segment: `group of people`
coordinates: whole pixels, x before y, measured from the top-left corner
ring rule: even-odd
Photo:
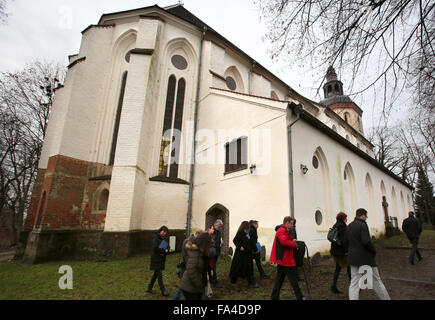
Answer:
[[[347,226],[347,215],[341,211],[337,216],[335,225],[332,227],[337,229],[337,240],[331,243],[331,253],[336,265],[331,290],[335,293],[342,293],[337,287],[337,282],[342,269],[346,269],[350,283],[349,288],[349,300],[355,300],[359,299],[360,281],[363,275],[359,269],[363,266],[370,269],[373,276],[373,289],[381,300],[390,300],[389,294],[381,280],[375,259],[376,250],[371,240],[369,229],[366,221],[369,215],[365,209],[358,209],[354,221]],[[183,242],[181,258],[177,268],[180,279],[180,286],[173,299],[177,300],[184,296],[186,300],[202,300],[209,283],[212,288],[221,288],[216,271],[217,264],[223,243],[222,236],[223,221],[217,220],[212,227],[204,231],[198,231]],[[279,300],[280,293],[284,280],[288,278],[297,299],[301,301],[305,299],[299,286],[299,276],[294,253],[298,246],[296,230],[296,220],[289,216],[284,218],[283,223],[275,228],[276,234],[271,252],[270,261],[278,266],[271,297],[272,300]],[[262,278],[268,278],[261,264],[261,246],[258,242],[257,230],[259,226],[258,221],[253,220],[242,222],[233,241],[235,249],[229,275],[231,284],[236,285],[238,278],[245,278],[251,288],[259,288],[254,279],[253,259]],[[155,272],[149,284],[147,292],[152,293],[153,286],[157,280],[163,297],[169,295],[165,288],[162,277],[162,272],[165,268],[165,259],[170,249],[165,239],[169,229],[163,225],[153,239],[150,269]],[[403,223],[403,229],[413,246],[409,262],[414,265],[414,254],[421,261],[422,257],[418,250],[418,239],[421,232],[421,225],[411,211],[409,217]]]
[[[363,208],[356,210],[356,219],[347,226],[347,215],[341,211],[337,216],[335,225],[332,227],[337,229],[337,241],[331,242],[331,254],[334,259],[336,267],[335,269],[331,291],[337,294],[342,293],[337,287],[337,283],[341,269],[346,269],[348,278],[350,283],[349,290],[349,300],[359,300],[360,280],[365,273],[361,272],[360,268],[365,266],[365,270],[371,269],[373,289],[380,300],[390,300],[390,297],[380,277],[375,259],[376,255],[376,249],[371,240],[369,229],[366,221],[368,218],[368,212]],[[409,217],[403,221],[402,230],[404,231],[412,245],[412,249],[409,259],[410,264],[415,265],[414,258],[416,254],[420,262],[423,258],[418,249],[419,238],[422,231],[422,225],[416,217],[414,212],[409,212]]]
[[[198,231],[193,235],[185,240],[182,245],[181,260],[177,266],[177,272],[180,279],[180,286],[173,299],[177,300],[184,296],[186,300],[201,300],[208,281],[214,288],[222,288],[217,280],[216,265],[221,252],[222,243],[222,236],[221,231],[223,224],[222,220],[217,220],[212,227],[205,231]],[[165,240],[168,230],[167,226],[162,226],[156,234],[153,240],[150,268],[155,272],[148,286],[147,293],[153,293],[152,290],[157,279],[163,297],[170,295],[166,290],[162,278],[162,272],[165,268],[166,256],[170,250]]]
[[[184,296],[186,300],[198,300],[202,299],[208,282],[212,288],[223,288],[218,281],[217,268],[216,268],[223,243],[222,234],[223,222],[219,218],[209,230],[199,231],[184,241],[181,248],[181,259],[177,266],[177,272],[180,279],[180,286],[173,299],[178,300]],[[243,221],[233,241],[236,247],[231,267],[230,275],[231,283],[236,284],[238,278],[246,278],[249,285],[256,288],[260,287],[254,282],[253,269],[253,261],[254,259],[260,274],[261,278],[268,278],[261,264],[261,247],[258,243],[258,239],[257,230],[259,225],[258,221]],[[163,225],[156,234],[153,240],[150,268],[154,273],[148,286],[147,292],[151,294],[156,280],[164,297],[170,295],[165,288],[162,277],[162,272],[165,268],[166,256],[170,250],[169,246],[165,245],[165,239],[169,229]]]

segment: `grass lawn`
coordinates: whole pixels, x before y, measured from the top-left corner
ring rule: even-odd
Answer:
[[[35,300],[107,300],[166,300],[160,294],[157,282],[154,288],[154,295],[145,292],[153,273],[149,269],[150,255],[138,255],[125,260],[105,262],[66,261],[30,266],[22,266],[18,261],[0,262],[0,300],[20,300],[24,299]],[[248,289],[244,279],[240,279],[237,287],[233,288],[224,275],[229,272],[231,261],[229,257],[220,259],[218,266],[218,271],[224,288],[215,290],[215,299],[235,300],[264,299],[269,299],[272,286],[272,280],[264,280],[269,284],[261,289]],[[166,268],[164,272],[164,282],[171,295],[166,299],[170,300],[178,288],[179,280],[176,274],[176,266],[180,258],[180,254],[172,254],[167,257]],[[60,290],[58,284],[61,275],[58,272],[61,265],[70,265],[73,270],[73,290]],[[275,268],[269,264],[264,267],[270,274],[274,274]],[[289,298],[293,296],[288,293],[283,294],[282,298]]]
[[[402,234],[401,236],[397,236],[386,239],[381,240],[376,242],[376,244],[385,247],[402,247],[411,248],[411,245],[406,235]],[[423,230],[421,237],[420,236],[419,248],[426,249],[435,249],[435,230]]]
[[[160,294],[157,283],[154,288],[154,294],[149,294],[145,291],[152,275],[149,269],[150,255],[144,255],[135,256],[126,260],[105,262],[75,261],[66,261],[30,266],[22,266],[18,261],[0,262],[0,300],[160,300],[171,299],[178,287],[179,280],[176,274],[176,266],[180,257],[179,253],[168,256],[164,273],[164,282],[171,295],[167,298],[163,298]],[[259,280],[259,275],[254,264],[255,277],[260,287],[259,289],[249,289],[244,279],[239,279],[237,286],[232,286],[228,278],[231,262],[229,257],[221,258],[218,263],[218,275],[223,288],[215,290],[215,300],[268,300],[272,291],[274,277],[276,271],[275,267],[267,263],[264,267],[271,279]],[[309,275],[312,290],[311,294],[312,298],[322,300],[345,299],[345,296],[338,296],[330,293],[329,289],[334,269],[332,261],[323,260],[319,265],[315,265]],[[57,272],[62,265],[70,265],[73,270],[73,290],[60,290],[58,284],[59,280],[62,275]],[[410,246],[406,236],[402,235],[387,239],[376,241],[376,246]],[[425,230],[421,238],[420,247],[425,248],[435,248],[435,230]],[[296,299],[287,279],[281,292],[281,299],[286,300]],[[348,285],[344,275],[339,279],[339,287],[344,288]],[[306,295],[305,282],[300,282],[301,288]]]

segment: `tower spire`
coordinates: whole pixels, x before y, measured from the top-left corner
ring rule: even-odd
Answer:
[[[343,90],[343,83],[339,80],[336,72],[333,66],[331,65],[330,65],[327,71],[326,76],[326,82],[324,86],[324,93],[325,99],[326,99],[333,96],[342,96],[344,95]]]

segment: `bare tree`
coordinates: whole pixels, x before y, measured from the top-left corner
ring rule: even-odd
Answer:
[[[5,22],[8,16],[7,11],[6,13],[6,9],[8,1],[9,0],[0,0],[0,24]]]
[[[416,168],[421,168],[431,176],[435,175],[435,111],[424,109],[425,110],[417,109],[412,113],[410,118],[406,122],[402,124],[396,138],[404,147],[404,152],[408,154],[412,160],[413,164]]]
[[[63,80],[65,72],[63,67],[58,64],[37,61],[26,66],[23,71],[12,73],[0,73],[0,202],[1,222],[7,225],[15,236],[19,235],[25,213],[28,207],[34,181],[36,177],[39,159],[47,126],[55,90]]]
[[[404,153],[405,147],[397,137],[400,133],[400,128],[396,127],[390,127],[385,124],[378,127],[372,128],[369,131],[368,139],[374,146],[375,159],[386,168],[400,176],[403,179],[411,183],[415,180],[413,174],[414,170],[414,163],[410,157],[409,153],[405,152]]]
[[[418,170],[420,169],[427,173],[430,179],[435,179],[435,110],[420,107],[416,107],[409,115],[408,119],[400,122],[397,126],[389,126],[386,124],[370,129],[368,138],[374,145],[375,158],[388,169],[394,172],[412,185],[416,184],[418,176]]]
[[[430,0],[260,0],[253,0],[258,6],[269,30],[266,37],[272,44],[271,57],[311,63],[312,68],[325,68],[328,62],[332,64],[338,69],[350,72],[353,86],[355,80],[368,68],[376,75],[353,95],[375,87],[384,89],[384,96],[390,90],[402,90],[406,87],[415,90],[418,103],[427,106],[432,106],[435,99],[434,82],[435,72],[435,52],[433,42],[435,31],[435,2]],[[318,86],[318,93],[322,85]]]

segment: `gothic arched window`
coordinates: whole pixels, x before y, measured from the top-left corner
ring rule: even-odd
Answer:
[[[159,166],[159,175],[172,178],[177,178],[180,158],[181,136],[182,124],[184,109],[184,105],[186,86],[186,82],[182,77],[178,82],[174,74],[169,77],[167,94],[161,146]]]

